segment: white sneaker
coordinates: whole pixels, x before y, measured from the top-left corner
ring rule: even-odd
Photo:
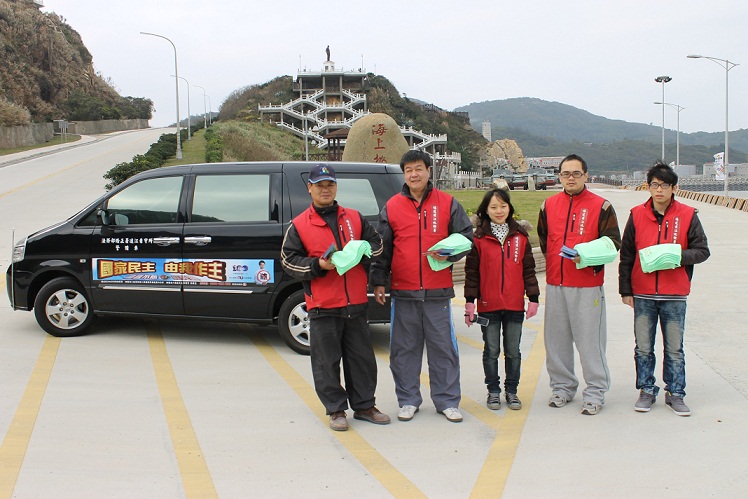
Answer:
[[[453,407],[447,408],[442,411],[437,411],[444,415],[451,422],[457,423],[462,421],[463,417],[458,408]]]
[[[410,421],[419,410],[419,408],[415,406],[409,405],[405,405],[399,409],[398,416],[399,421]]]

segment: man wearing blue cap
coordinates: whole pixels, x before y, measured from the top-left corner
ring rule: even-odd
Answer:
[[[648,412],[655,403],[659,388],[655,384],[654,372],[656,361],[654,349],[658,320],[662,331],[664,347],[663,378],[665,385],[665,402],[678,416],[690,416],[691,410],[685,403],[685,356],[683,344],[687,297],[690,291],[694,265],[705,261],[710,255],[706,236],[695,209],[675,200],[674,192],[677,188],[678,175],[666,164],[658,162],[647,173],[647,181],[651,197],[644,204],[634,207],[625,228],[620,253],[619,276],[619,289],[623,303],[634,309],[635,361],[637,375],[636,388],[641,391],[634,407],[636,412]],[[680,266],[645,273],[638,251],[659,244],[676,244],[680,246]]]
[[[318,164],[311,169],[307,185],[312,201],[309,208],[293,219],[286,232],[281,251],[281,264],[287,273],[303,282],[307,309],[310,321],[310,354],[316,392],[330,417],[330,428],[336,431],[348,430],[346,411],[349,404],[354,411],[354,418],[377,424],[389,424],[390,418],[375,407],[375,392],[377,381],[377,366],[369,334],[367,312],[367,272],[360,262],[342,275],[338,274],[328,251],[331,246],[340,251],[352,240],[368,241],[374,258],[382,252],[382,238],[358,211],[340,206],[336,201],[337,179],[334,169],[326,164]],[[342,359],[346,388],[341,387],[340,374]]]

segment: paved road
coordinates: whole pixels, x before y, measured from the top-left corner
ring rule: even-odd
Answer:
[[[613,384],[602,413],[593,417],[580,415],[578,400],[559,410],[547,407],[548,381],[544,366],[542,314],[525,323],[522,346],[524,361],[519,394],[524,403],[523,411],[486,410],[479,329],[455,321],[461,351],[464,423],[452,424],[436,413],[428,398],[427,368],[423,372],[425,403],[413,421],[381,427],[353,420],[351,432],[333,433],[313,390],[308,359],[287,350],[274,328],[207,323],[159,322],[114,319],[98,320],[92,335],[59,341],[42,333],[29,313],[10,311],[6,301],[0,301],[0,436],[0,497],[154,497],[316,497],[354,494],[361,497],[643,497],[743,497],[748,489],[748,437],[744,422],[748,407],[747,318],[743,302],[748,281],[745,213],[697,203],[713,251],[711,259],[697,267],[687,320],[688,402],[694,412],[690,418],[677,418],[660,400],[649,414],[634,413],[633,312],[618,299],[615,266],[609,266],[606,282],[610,336],[608,351]],[[15,196],[44,197],[50,207],[72,197],[84,204],[96,195],[48,185],[66,176],[59,174],[34,181],[27,177],[14,194],[0,195],[0,212],[5,213]],[[398,408],[387,364],[388,329],[377,325],[372,330],[379,363],[378,407],[394,416]],[[595,188],[616,206],[623,226],[628,208],[645,200],[645,193]],[[25,224],[40,227],[61,217],[62,213],[29,213]],[[461,320],[462,302],[456,298],[452,313]]]

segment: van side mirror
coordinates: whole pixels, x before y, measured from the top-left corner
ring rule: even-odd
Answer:
[[[101,221],[103,225],[107,226],[110,225],[110,218],[108,213],[107,210],[103,209],[99,209],[97,213],[97,214]]]

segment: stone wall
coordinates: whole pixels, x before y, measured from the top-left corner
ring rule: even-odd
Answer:
[[[27,126],[0,127],[0,149],[9,149],[46,143],[53,138],[55,132],[53,123],[40,123]],[[128,130],[149,128],[148,119],[132,119],[130,120],[111,120],[89,121],[69,122],[67,132],[71,134],[82,135],[93,135]]]
[[[33,124],[26,126],[0,127],[0,149],[11,149],[19,147],[30,146],[47,142],[53,138],[53,123],[42,123],[40,124]]]
[[[88,121],[68,122],[68,133],[80,135],[92,135],[119,131],[148,128],[148,120],[144,119],[132,119],[128,120],[110,120]]]

